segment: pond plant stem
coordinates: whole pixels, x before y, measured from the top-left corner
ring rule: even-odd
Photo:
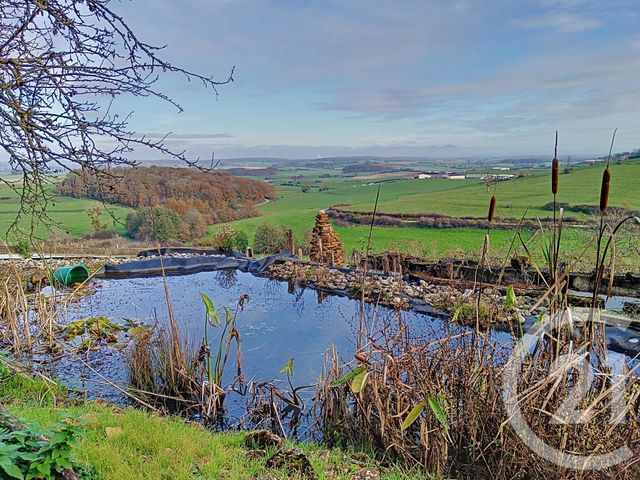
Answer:
[[[378,205],[381,186],[382,185],[378,184],[371,220],[369,227],[367,242],[365,249],[365,258],[362,277],[360,301],[359,324],[359,328],[357,342],[357,347],[358,353],[361,349],[363,344],[363,339],[365,324],[365,314],[364,310],[365,302],[365,293],[367,273],[371,246],[372,233],[377,212]]]

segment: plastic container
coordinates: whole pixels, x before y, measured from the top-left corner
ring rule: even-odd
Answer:
[[[77,265],[60,267],[55,270],[53,276],[55,282],[63,286],[69,286],[76,283],[80,283],[86,281],[89,277],[90,273],[87,267],[83,264],[75,264]]]

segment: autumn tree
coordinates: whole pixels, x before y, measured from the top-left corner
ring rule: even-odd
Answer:
[[[20,195],[21,205],[12,229],[17,231],[20,218],[44,219],[51,200],[51,189],[47,187],[56,172],[75,169],[109,176],[108,167],[134,165],[129,155],[138,147],[145,147],[193,165],[184,152],[171,151],[165,144],[165,139],[154,140],[136,135],[128,126],[129,114],[118,115],[116,102],[119,97],[152,97],[168,103],[181,111],[180,105],[155,87],[159,74],[175,73],[190,81],[197,81],[217,94],[216,86],[232,81],[233,68],[228,78],[221,81],[177,67],[161,56],[162,48],[145,43],[115,10],[110,0],[1,0],[0,5],[0,152],[4,152],[11,168],[21,174],[21,182],[2,180]]]
[[[94,232],[98,232],[106,230],[107,225],[102,219],[106,209],[103,204],[96,203],[87,208],[86,212],[90,220],[91,227]]]

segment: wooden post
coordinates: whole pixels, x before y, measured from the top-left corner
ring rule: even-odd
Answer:
[[[295,253],[294,238],[293,231],[289,228],[286,232],[287,242],[287,246],[288,252],[292,253],[293,254]]]

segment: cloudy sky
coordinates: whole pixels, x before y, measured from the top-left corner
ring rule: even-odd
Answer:
[[[604,154],[614,127],[619,129],[616,151],[640,147],[640,2],[636,0],[384,0],[126,0],[111,4],[147,42],[167,45],[165,54],[173,63],[223,79],[235,65],[234,83],[221,88],[219,97],[178,77],[164,78],[159,86],[185,108],[180,115],[168,105],[148,100],[127,103],[135,113],[132,124],[136,131],[156,135],[171,131],[173,148],[186,148],[190,155],[207,157],[213,150],[218,157],[279,156],[294,158],[340,155],[509,155],[550,154],[555,130],[560,130],[560,151],[569,154]]]

